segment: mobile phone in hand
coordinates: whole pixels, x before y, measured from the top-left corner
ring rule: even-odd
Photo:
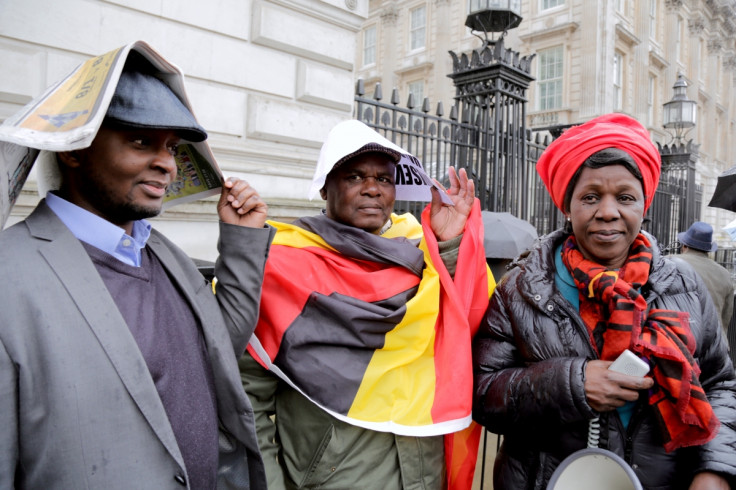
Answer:
[[[609,369],[618,372],[632,376],[642,377],[648,373],[650,369],[648,363],[637,356],[627,348],[609,367]]]

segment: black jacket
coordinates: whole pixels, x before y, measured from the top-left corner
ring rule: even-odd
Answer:
[[[587,360],[596,358],[585,327],[577,311],[562,295],[555,285],[554,249],[567,236],[560,230],[545,237],[530,251],[519,259],[497,287],[473,345],[475,377],[474,418],[491,431],[505,436],[494,469],[494,489],[544,489],[554,470],[565,457],[586,446],[589,420],[598,415],[587,403],[584,391],[584,371]],[[733,479],[736,475],[736,380],[716,311],[704,285],[691,268],[682,262],[661,257],[653,237],[649,237],[653,244],[654,254],[649,280],[641,290],[650,307],[690,312],[690,325],[697,342],[695,356],[701,368],[700,381],[721,423],[718,436],[704,446],[680,449],[668,454],[664,451],[658,429],[643,395],[626,431],[616,411],[600,414],[601,436],[600,447],[609,449],[625,459],[634,469],[645,489],[687,488],[695,472],[709,470]]]

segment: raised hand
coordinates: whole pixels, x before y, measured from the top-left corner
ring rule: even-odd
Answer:
[[[449,167],[450,188],[445,190],[455,206],[452,206],[442,203],[439,191],[432,187],[432,199],[430,211],[430,225],[435,235],[439,241],[446,241],[456,237],[464,232],[466,222],[475,198],[474,182],[468,178],[466,170],[461,168],[457,173],[453,167]],[[436,179],[435,182],[440,188],[445,189]]]
[[[266,204],[260,197],[257,192],[247,181],[234,177],[229,177],[223,184],[220,198],[217,207],[218,214],[221,221],[231,224],[250,227],[259,228],[263,227],[266,221],[268,208]]]

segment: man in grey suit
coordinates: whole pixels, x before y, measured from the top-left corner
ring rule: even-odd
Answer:
[[[713,227],[707,223],[696,221],[684,232],[679,232],[677,238],[682,246],[680,254],[674,256],[683,260],[692,266],[705,283],[715,305],[721,316],[722,326],[726,335],[730,324],[733,313],[734,301],[734,288],[729,271],[710,258],[708,253],[717,251],[717,245],[713,238]]]
[[[28,218],[0,233],[0,454],[0,488],[68,489],[265,488],[264,470],[255,435],[251,405],[241,387],[236,356],[242,354],[257,319],[263,270],[273,230],[264,224],[268,207],[245,181],[230,178],[225,184],[217,206],[220,224],[217,295],[184,252],[151,227],[145,219],[160,213],[165,191],[177,174],[174,156],[179,140],[202,141],[208,136],[172,90],[149,72],[126,66],[99,131],[89,148],[55,154],[61,177],[60,189],[48,193]]]

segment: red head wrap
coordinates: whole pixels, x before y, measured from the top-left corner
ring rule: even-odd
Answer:
[[[568,186],[574,174],[590,155],[607,148],[617,148],[629,154],[638,166],[643,178],[643,191],[646,197],[645,212],[650,206],[658,184],[661,170],[660,154],[651,140],[648,132],[638,121],[624,114],[614,113],[597,117],[581,125],[570,128],[548,146],[537,161],[536,169],[557,207],[564,212],[564,197]]]

